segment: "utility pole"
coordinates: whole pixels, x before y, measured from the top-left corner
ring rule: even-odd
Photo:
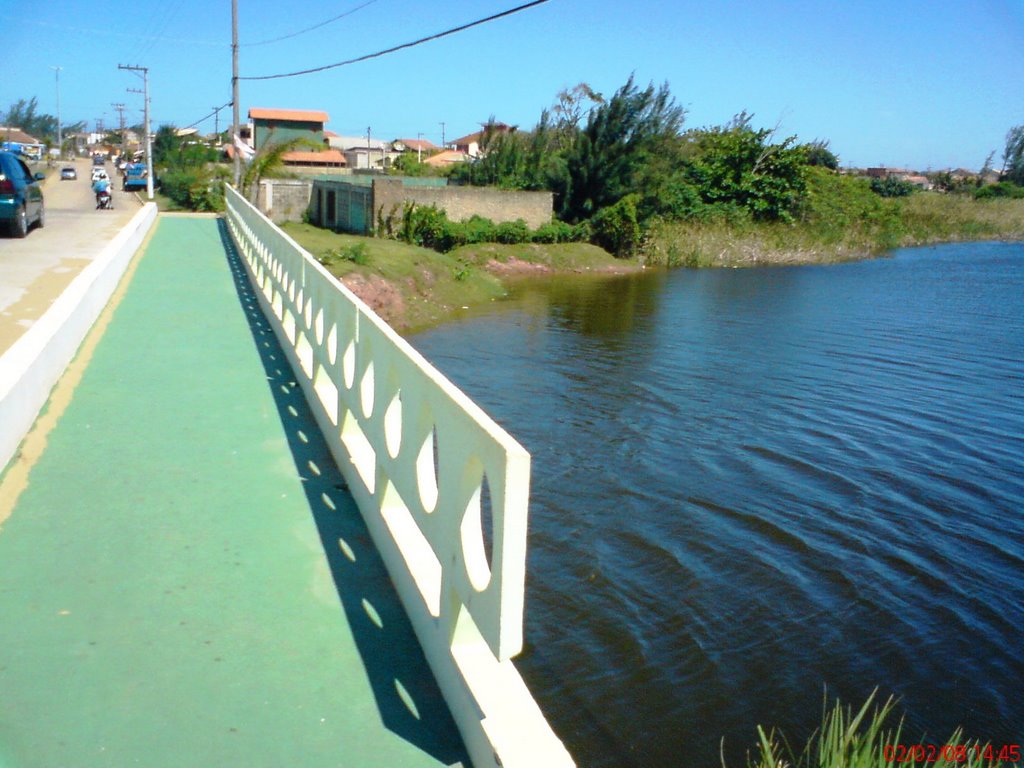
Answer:
[[[145,152],[147,171],[147,197],[151,202],[154,196],[153,189],[153,174],[150,129],[150,98],[148,92],[148,67],[122,65],[118,64],[118,69],[133,71],[141,71],[143,75],[144,87],[142,93],[144,97],[144,116]],[[138,94],[137,90],[128,89]]]
[[[119,113],[119,126],[121,141],[121,155],[124,156],[125,152],[125,125],[124,110],[125,106],[124,103],[112,103],[111,106]]]
[[[56,87],[57,126],[57,133],[58,157],[62,156],[62,132],[61,121],[60,98],[60,87],[59,74],[62,68],[60,65],[55,67],[49,67],[55,71]]]
[[[417,162],[420,163],[422,162],[422,139],[423,133],[418,131],[417,136]]]
[[[219,112],[222,107],[218,106],[219,107],[213,107],[214,111],[215,121],[215,136],[219,136]]]
[[[237,0],[232,0],[231,4],[232,24],[232,86],[233,132],[232,143],[234,163],[234,185],[237,191],[240,187],[241,173],[240,143],[241,144],[239,121],[240,121],[238,47],[238,17]]]
[[[367,160],[367,170],[371,169],[370,157],[371,145],[371,129],[368,125],[367,132],[367,154],[366,152]]]
[[[441,143],[442,149],[446,149],[445,132],[445,126],[446,126],[445,122],[440,122],[441,130],[442,141]]]

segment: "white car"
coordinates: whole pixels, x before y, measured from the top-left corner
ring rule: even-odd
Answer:
[[[93,168],[91,176],[91,180],[93,183],[101,179],[109,181],[109,177],[105,169],[96,167],[98,168]]]

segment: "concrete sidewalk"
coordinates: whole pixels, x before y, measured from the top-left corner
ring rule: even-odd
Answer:
[[[435,766],[467,763],[460,740],[371,541],[250,291],[241,267],[228,256],[222,222],[208,218],[162,217],[126,293],[7,520],[0,518],[0,768],[120,766]]]

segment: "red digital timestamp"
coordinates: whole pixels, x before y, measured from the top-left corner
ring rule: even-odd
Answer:
[[[927,744],[885,744],[883,748],[883,758],[888,763],[923,763],[943,761],[953,763],[958,763],[981,759],[987,762],[998,762],[1017,763],[1021,761],[1022,749],[1020,744],[987,745],[973,744],[949,744],[945,745]]]

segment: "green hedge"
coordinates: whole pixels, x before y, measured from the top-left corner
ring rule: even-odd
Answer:
[[[408,204],[403,211],[401,222],[395,233],[396,239],[442,252],[447,252],[462,245],[492,242],[507,244],[516,244],[533,242],[548,243],[579,242],[590,238],[590,228],[586,224],[574,226],[558,221],[553,221],[532,231],[522,219],[497,224],[486,218],[475,216],[463,222],[454,222],[448,219],[446,213],[435,206],[424,206]]]

